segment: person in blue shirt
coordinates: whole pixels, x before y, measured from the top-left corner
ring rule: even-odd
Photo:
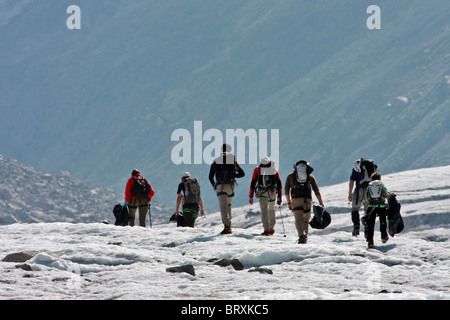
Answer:
[[[200,187],[196,178],[191,177],[190,172],[184,172],[181,178],[181,182],[178,186],[177,195],[176,209],[175,216],[177,222],[177,226],[189,227],[193,228],[196,220],[200,211],[201,216],[204,216],[204,212],[203,203],[200,193]],[[186,191],[186,184],[188,182],[196,184],[198,188],[196,191],[199,192],[192,198],[186,199],[187,194]],[[179,212],[180,204],[182,207],[182,213],[180,218]]]
[[[359,211],[363,203],[367,188],[371,180],[370,177],[371,174],[376,171],[377,167],[373,162],[373,160],[365,158],[360,158],[362,159],[357,159],[354,163],[352,172],[350,177],[349,186],[349,190],[348,199],[352,204],[351,218],[353,223],[353,229],[352,236],[358,236],[360,232],[360,216]]]

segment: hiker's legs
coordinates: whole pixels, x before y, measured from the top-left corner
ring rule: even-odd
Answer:
[[[226,195],[218,195],[218,198],[221,215],[222,221],[222,223],[226,226],[230,227],[231,225],[231,218],[229,214],[228,213],[228,196]]]
[[[351,216],[352,222],[354,226],[355,231],[354,231],[354,235],[358,235],[355,232],[359,233],[360,223],[360,216],[359,211],[363,203],[365,191],[367,189],[365,188],[360,187],[355,189],[352,196],[352,207]]]
[[[293,214],[294,214],[296,226],[299,238],[307,237],[309,229],[309,222],[311,215],[311,207],[312,199],[306,199],[300,198],[302,199],[292,199]]]
[[[227,227],[231,227],[231,217],[232,199],[234,195],[234,188],[235,186],[231,184],[220,184],[218,185],[217,185],[215,190],[218,198],[221,215],[222,219],[222,223]]]
[[[373,243],[374,231],[376,216],[376,212],[375,208],[371,208],[369,207],[367,214],[367,223],[366,232],[367,238],[366,238],[368,243]]]
[[[140,200],[139,213],[139,225],[142,227],[146,227],[146,217],[148,210],[148,205],[146,201],[147,200]]]
[[[275,200],[271,200],[273,201],[269,201],[268,206],[268,213],[269,229],[272,230],[273,230],[276,223],[275,210]]]
[[[136,199],[131,199],[128,205],[129,211],[129,226],[134,226],[135,224],[135,219],[137,207],[136,204]]]
[[[387,228],[387,222],[386,218],[387,216],[387,212],[386,208],[380,208],[378,211],[379,220],[380,226],[381,239],[385,239],[388,237]]]
[[[148,209],[148,207],[146,199],[131,199],[129,203],[129,216],[130,214],[129,226],[135,226],[136,212],[139,207],[139,224],[140,226],[145,227],[145,222],[146,216]]]
[[[199,209],[199,205],[197,204],[193,205],[187,205],[183,207],[184,226],[187,227],[194,227],[197,216],[198,218]]]
[[[270,229],[269,222],[268,198],[259,198],[260,207],[261,211],[261,220],[263,225],[263,229],[266,230]]]

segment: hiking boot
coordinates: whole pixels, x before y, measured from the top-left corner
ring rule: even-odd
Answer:
[[[297,243],[300,244],[306,244],[307,242],[307,236],[303,235],[301,236],[300,237]]]
[[[272,236],[275,232],[275,230],[273,229],[269,229],[270,236],[271,234]]]
[[[231,227],[229,227],[225,226],[225,227],[221,233],[222,234],[231,234],[232,232],[232,231]]]
[[[369,250],[370,248],[374,248],[374,243],[372,242],[368,242],[368,246]]]
[[[386,237],[381,239],[382,241],[382,243],[386,243],[389,239],[389,238],[388,234]]]
[[[261,235],[268,236],[273,235],[270,233],[270,229],[265,229],[264,232],[261,233]]]
[[[352,233],[353,236],[359,236],[360,232],[360,227],[359,225],[355,225]]]

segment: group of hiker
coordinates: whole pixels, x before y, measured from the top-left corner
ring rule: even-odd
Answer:
[[[366,158],[362,158],[355,161],[350,178],[348,199],[352,204],[351,216],[353,224],[353,236],[359,236],[361,221],[365,227],[365,235],[369,248],[373,247],[374,228],[376,216],[380,219],[381,237],[383,244],[389,239],[386,220],[387,214],[386,201],[390,196],[373,161]],[[306,160],[300,160],[294,164],[294,170],[287,175],[284,187],[286,201],[295,218],[295,224],[298,235],[298,243],[303,244],[307,243],[312,207],[312,195],[313,191],[322,209],[324,205],[316,179],[312,174],[314,169]],[[275,205],[281,206],[283,189],[279,171],[275,166],[275,162],[265,156],[254,170],[250,185],[249,202],[253,206],[255,196],[259,201],[263,231],[262,235],[269,236],[273,235],[276,221],[275,212]],[[236,184],[236,180],[245,176],[244,172],[237,162],[229,144],[222,145],[221,155],[214,160],[210,167],[209,180],[216,193],[219,204],[222,222],[224,228],[221,234],[232,234],[232,205]],[[193,227],[199,214],[204,216],[204,208],[198,179],[185,172],[182,176],[177,191],[176,210],[170,221],[176,221],[178,226]],[[151,199],[155,193],[150,184],[137,169],[133,169],[131,177],[126,184],[124,207],[129,207],[129,225],[133,227],[137,209],[139,209],[139,225],[145,227],[145,220]],[[359,211],[363,203],[365,215],[360,219]]]

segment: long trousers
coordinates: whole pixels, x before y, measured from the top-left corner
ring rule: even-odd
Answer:
[[[298,233],[299,238],[301,237],[305,237],[308,235],[309,227],[309,223],[311,216],[311,209],[312,199],[298,198],[294,198],[290,201],[293,208],[293,212],[295,219],[296,228]]]
[[[129,221],[129,226],[133,226],[135,225],[136,211],[138,207],[139,209],[139,226],[144,227],[146,226],[146,217],[148,210],[148,206],[147,199],[131,199],[128,205],[129,209],[130,220]]]
[[[379,217],[381,237],[383,239],[387,238],[388,234],[387,233],[387,220],[386,222],[387,214],[387,209],[384,207],[369,207],[366,215],[367,221],[366,238],[369,243],[373,243],[375,223],[377,215]]]
[[[269,230],[274,228],[276,222],[275,217],[275,199],[263,198],[259,198],[260,207],[261,211],[261,218],[264,230]]]
[[[222,219],[222,223],[227,227],[231,227],[231,221],[232,217],[231,213],[232,205],[232,200],[234,196],[235,184],[219,184],[215,187],[215,191],[217,195]]]

